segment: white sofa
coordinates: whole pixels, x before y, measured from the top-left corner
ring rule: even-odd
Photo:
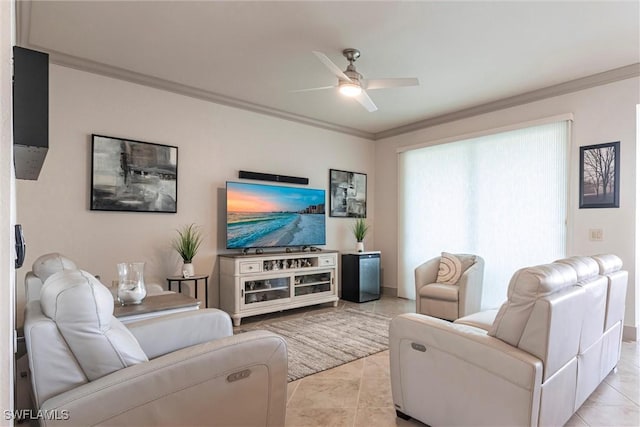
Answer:
[[[507,300],[499,310],[478,313],[459,319],[453,323],[418,314],[404,314],[393,319],[390,326],[390,357],[393,400],[399,417],[412,417],[432,426],[457,425],[561,426],[568,420],[616,365],[620,357],[624,305],[628,275],[619,258],[612,254],[590,257],[572,257],[549,264],[521,269],[515,273],[509,284]]]
[[[206,425],[279,426],[284,424],[286,403],[287,373],[287,350],[284,338],[266,331],[255,331],[233,336],[229,315],[219,310],[207,309],[170,315],[124,325],[113,317],[113,298],[109,290],[89,273],[79,270],[66,260],[45,271],[37,265],[34,269],[45,282],[37,299],[32,295],[25,308],[25,332],[34,405],[43,416],[39,419],[41,425]]]

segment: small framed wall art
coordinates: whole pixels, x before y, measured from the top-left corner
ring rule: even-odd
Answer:
[[[177,213],[177,185],[178,147],[92,134],[91,210]]]
[[[366,218],[367,180],[367,174],[331,169],[330,170],[330,217],[351,217]]]
[[[620,146],[620,141],[580,147],[580,193],[579,208],[619,208]]]

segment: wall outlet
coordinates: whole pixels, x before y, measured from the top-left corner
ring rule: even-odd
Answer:
[[[599,228],[595,229],[589,229],[589,240],[594,241],[603,241],[603,230]]]

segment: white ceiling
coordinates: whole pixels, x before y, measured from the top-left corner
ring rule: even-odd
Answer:
[[[168,2],[75,1],[71,2],[19,2],[18,7],[18,44],[51,53],[51,62],[135,81],[231,105],[375,139],[451,118],[496,108],[640,74],[640,5],[639,1],[567,2],[390,2],[299,1],[295,2],[242,1]],[[421,86],[372,91],[368,93],[380,109],[370,114],[354,100],[343,97],[333,90],[295,93],[291,90],[336,84],[336,79],[311,52],[322,51],[344,70],[347,64],[340,51],[350,46],[363,52],[356,65],[365,78],[418,77]]]

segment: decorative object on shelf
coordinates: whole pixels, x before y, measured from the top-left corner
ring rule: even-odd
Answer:
[[[133,262],[131,263],[121,263],[117,264],[119,277],[117,293],[117,298],[121,305],[131,305],[140,304],[146,296],[146,289],[144,281],[144,262]]]
[[[580,193],[579,208],[619,208],[619,180],[620,174],[619,170],[620,160],[620,141],[580,147]]]
[[[364,252],[364,245],[363,241],[368,231],[369,227],[365,222],[364,218],[358,218],[355,223],[353,227],[353,232],[356,239],[357,240],[356,249],[357,252]]]
[[[92,140],[91,210],[114,211],[158,212],[177,213],[177,169],[178,147],[98,135],[93,134]]]
[[[330,170],[330,217],[361,217],[366,218],[366,208],[367,174],[331,169]]]
[[[202,242],[202,234],[199,227],[192,223],[183,227],[181,230],[177,230],[178,236],[172,242],[172,246],[179,254],[183,260],[183,267],[182,269],[183,277],[188,278],[195,275],[194,268],[192,262]]]

